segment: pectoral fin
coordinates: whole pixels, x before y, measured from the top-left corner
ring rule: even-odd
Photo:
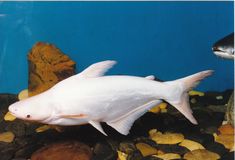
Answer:
[[[84,114],[78,114],[76,115],[60,115],[61,118],[75,118],[73,119],[85,118],[88,116]]]
[[[155,106],[161,103],[161,100],[155,100],[148,103],[138,107],[126,114],[122,116],[117,119],[107,122],[106,123],[110,126],[116,130],[120,133],[124,135],[126,135],[128,134],[131,127],[137,118],[138,119],[140,117],[150,109],[154,106]]]
[[[104,132],[104,131],[100,123],[95,121],[89,121],[89,125],[90,124],[102,133],[106,136],[108,135]]]

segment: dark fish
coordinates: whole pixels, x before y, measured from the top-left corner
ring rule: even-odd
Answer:
[[[234,33],[232,33],[227,36],[223,38],[218,41],[213,45],[212,49],[215,55],[216,55],[223,58],[230,59],[234,59]]]

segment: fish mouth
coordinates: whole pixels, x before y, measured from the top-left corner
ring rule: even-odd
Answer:
[[[234,52],[228,52],[224,50],[219,49],[215,47],[213,47],[212,50],[214,53],[216,55],[222,58],[229,59],[234,59]]]
[[[230,54],[229,54],[226,52],[215,51],[214,54],[222,58],[229,59],[234,59],[234,55]]]

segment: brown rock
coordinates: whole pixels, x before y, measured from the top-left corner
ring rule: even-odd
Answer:
[[[221,135],[222,134],[230,134],[234,135],[235,131],[233,126],[230,124],[227,124],[220,126],[218,129]]]
[[[62,80],[71,76],[75,74],[75,62],[71,60],[68,56],[64,54],[57,48],[54,45],[46,43],[39,42],[34,45],[32,49],[28,55],[29,71],[29,79],[28,84],[29,96],[32,96],[40,93],[50,88],[57,83]]]
[[[92,156],[92,153],[90,147],[82,143],[78,142],[60,142],[62,143],[57,143],[46,146],[42,148],[37,151],[31,156],[31,160],[91,160]]]

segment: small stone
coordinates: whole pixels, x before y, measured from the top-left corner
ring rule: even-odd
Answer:
[[[189,101],[193,104],[194,104],[198,101],[194,98],[193,98]]]
[[[37,130],[34,130],[38,133],[46,131],[52,128],[48,125],[44,125],[42,126],[41,126],[35,129]]]
[[[170,160],[181,159],[181,156],[179,154],[171,153],[165,153],[167,154],[159,155],[153,155],[156,157],[160,158],[164,160]]]
[[[27,98],[28,98],[28,89],[26,89],[22,91],[18,94],[18,98],[19,100],[23,100]]]
[[[169,132],[164,133],[164,134],[158,131],[157,130],[154,134],[154,131],[150,131],[150,135],[151,139],[157,143],[158,144],[176,144],[181,142],[185,139],[184,138],[183,134],[177,133],[167,133]]]
[[[157,149],[145,143],[138,143],[137,142],[136,147],[141,153],[144,157],[151,155],[157,154]]]
[[[159,104],[160,109],[166,109],[167,107],[167,103],[163,103],[165,102]]]
[[[26,130],[27,126],[25,123],[20,120],[16,120],[12,122],[7,125],[5,129],[12,132],[18,137],[24,136],[26,134]]]
[[[167,109],[163,108],[165,109],[161,109],[161,113],[167,113]]]
[[[15,137],[15,135],[11,132],[3,132],[5,133],[0,133],[0,141],[3,142],[9,143],[13,142],[13,141]]]
[[[223,96],[221,94],[220,96],[216,96],[217,101],[218,100],[222,100],[223,98]]]
[[[63,142],[52,144],[49,145],[42,148],[37,151],[31,156],[31,160],[67,160],[65,159],[72,160],[91,160],[92,156],[92,153],[90,147],[85,144],[78,142],[74,142]]]
[[[230,150],[230,151],[234,151],[235,147],[234,146],[234,135],[228,134],[230,135],[226,134],[219,134],[221,135],[214,134],[215,141],[224,145],[225,147],[226,148]]]
[[[206,149],[199,143],[191,140],[185,139],[178,145],[181,146],[188,148],[191,152],[192,151],[198,149]]]
[[[121,142],[119,146],[119,150],[122,152],[127,153],[125,154],[130,154],[136,150],[137,150],[136,146],[131,142]]]
[[[0,155],[0,159],[3,160],[12,160],[17,149],[17,146],[15,145],[7,145],[10,144],[14,144],[12,143],[7,143],[9,144],[4,144],[4,145],[3,149],[1,146]],[[4,142],[0,142],[0,144],[2,143]]]
[[[218,129],[221,135],[222,134],[230,134],[234,135],[234,129],[232,125],[230,124],[227,124],[220,126]]]
[[[159,113],[163,111],[164,114],[164,111],[168,111],[166,110],[167,104],[168,103],[163,103],[165,102],[161,103],[158,105],[150,109],[149,111],[153,113]]]
[[[125,153],[120,151],[117,151],[118,155],[118,160],[127,160],[127,156],[129,156]]]
[[[29,158],[31,156],[34,151],[38,149],[38,145],[34,143],[30,143],[32,144],[23,145],[25,146],[20,146],[20,148],[16,150],[15,154],[14,152],[14,157],[17,158],[22,158],[20,157]]]
[[[95,144],[93,151],[94,155],[93,154],[92,160],[112,160],[116,158],[117,156],[116,150],[114,151],[108,143],[102,143],[98,142],[100,143]],[[122,151],[121,153],[123,153]]]
[[[17,118],[10,113],[10,112],[7,112],[4,117],[4,120],[7,121],[13,121]]]
[[[189,95],[192,96],[202,96],[206,95],[202,92],[193,90],[191,91],[189,91]]]
[[[133,152],[129,154],[128,153],[127,160],[142,160],[143,158],[143,157],[139,150],[137,150]]]
[[[160,113],[161,109],[160,109],[159,105],[158,105],[154,107],[149,110],[149,112],[156,113]]]
[[[187,160],[204,160],[202,159],[211,160],[215,160],[220,159],[220,157],[217,153],[211,152],[207,150],[203,149],[196,149],[198,150],[194,150],[185,154],[183,158]]]

